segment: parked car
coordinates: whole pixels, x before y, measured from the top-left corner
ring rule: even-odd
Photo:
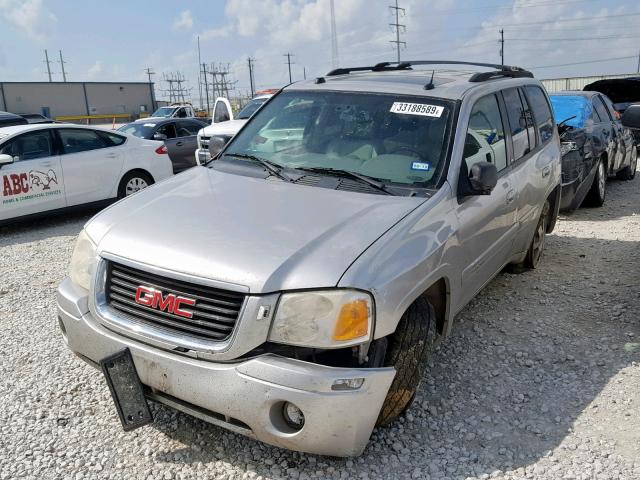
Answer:
[[[555,227],[561,192],[560,144],[548,97],[531,73],[515,67],[472,63],[491,70],[474,73],[411,69],[407,63],[385,63],[372,67],[335,70],[322,77],[289,85],[267,102],[228,144],[214,136],[209,145],[213,160],[117,204],[93,218],[79,236],[71,262],[70,275],[58,289],[58,320],[65,343],[81,358],[103,370],[125,429],[131,429],[152,421],[146,397],[234,431],[285,448],[333,456],[357,455],[365,448],[374,425],[387,425],[410,407],[434,343],[451,332],[454,316],[507,264],[538,267],[547,235]],[[285,112],[306,126],[296,139],[279,145],[265,140],[281,135],[270,130]],[[411,67],[430,66],[437,62],[411,62]]]
[[[17,125],[25,125],[29,123],[28,120],[21,116],[11,113],[3,111],[0,111],[0,128],[5,127]]]
[[[26,119],[29,124],[46,123],[53,123],[56,121],[52,119],[45,116],[41,114],[35,114],[21,113],[20,116]]]
[[[193,107],[190,103],[174,103],[169,106],[160,107],[155,111],[146,119],[171,118],[193,118],[196,116]]]
[[[119,131],[147,139],[163,141],[165,145],[163,152],[168,154],[173,166],[174,173],[179,173],[196,165],[195,154],[197,147],[197,133],[208,124],[196,118],[177,119],[173,118],[161,119],[147,119],[140,119],[120,127]]]
[[[0,203],[0,223],[37,214],[50,213],[73,207],[90,205],[94,206],[103,205],[136,192],[141,189],[172,174],[170,160],[158,151],[161,144],[99,128],[65,124],[34,124],[0,128],[0,179],[2,183],[2,199]]]
[[[590,206],[603,206],[606,194],[606,182],[608,175],[615,174],[622,178],[632,179],[635,174],[637,153],[630,130],[623,127],[615,113],[607,103],[607,99],[597,92],[568,91],[550,95],[559,129],[562,146],[562,171],[563,183],[561,209],[574,210],[584,203]]]
[[[229,139],[233,137],[244,125],[247,121],[263,104],[277,92],[277,90],[267,90],[258,93],[243,107],[238,114],[234,117],[230,102],[225,98],[220,97],[216,99],[214,106],[211,125],[204,128],[198,133],[198,147],[196,151],[196,159],[201,165],[210,159],[208,148],[208,144],[210,136],[220,136]]]

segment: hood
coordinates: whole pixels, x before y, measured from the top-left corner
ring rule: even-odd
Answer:
[[[414,197],[398,197],[334,190],[229,174],[202,167],[197,167],[142,191],[112,206],[96,216],[87,226],[87,233],[98,245],[98,252],[105,252],[153,266],[246,287],[254,294],[293,289],[333,287],[356,258],[387,230],[425,200]]]
[[[235,135],[240,129],[247,121],[247,119],[236,119],[210,125],[205,127],[201,130],[202,134],[206,136],[223,135]]]

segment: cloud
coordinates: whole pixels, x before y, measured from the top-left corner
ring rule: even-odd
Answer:
[[[104,72],[104,66],[102,61],[97,61],[88,69],[87,74],[87,78],[91,80],[93,80]]]
[[[42,41],[50,37],[57,22],[57,17],[44,6],[42,0],[0,0],[0,15],[11,24],[19,31],[24,33],[29,37],[38,41]]]
[[[197,35],[200,36],[201,40],[205,40],[215,38],[223,38],[227,37],[232,34],[234,30],[232,25],[225,25],[225,26],[218,28],[205,30]]]
[[[179,16],[175,21],[173,25],[173,30],[190,30],[193,26],[193,18],[190,10],[186,10],[181,12]]]

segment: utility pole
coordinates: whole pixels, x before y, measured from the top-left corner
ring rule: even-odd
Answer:
[[[202,63],[201,64],[201,59],[200,40],[198,35],[197,37],[198,59],[199,76],[198,77],[199,99],[199,105],[202,110],[203,106],[202,85],[202,77],[200,68]],[[205,83],[206,81],[206,75],[205,77]]]
[[[292,54],[290,53],[286,53],[286,54],[282,55],[287,57],[288,70],[289,74],[289,83],[292,83],[291,64],[292,64],[291,59]]]
[[[63,51],[59,50],[59,53],[61,68],[63,78],[63,82],[66,82],[66,74],[64,66],[65,62],[66,63],[63,59],[62,52]]]
[[[640,73],[640,51],[639,49],[638,60],[637,73]]]
[[[335,15],[334,0],[330,0],[330,8],[331,24],[332,46],[332,65],[334,69],[338,68],[339,63],[338,52],[337,34],[336,29]]]
[[[395,28],[396,35],[396,39],[389,42],[396,44],[397,52],[397,62],[400,63],[400,53],[401,45],[404,45],[406,48],[406,42],[400,40],[400,34],[401,28],[406,32],[406,25],[402,24],[399,24],[399,17],[401,11],[403,16],[405,15],[405,9],[398,6],[398,0],[395,0],[395,6],[390,6],[388,7],[395,11],[395,23],[388,24]]]
[[[255,93],[254,82],[254,76],[253,69],[254,65],[253,63],[255,60],[250,57],[248,57],[248,65],[249,69],[250,83],[251,97],[253,97]]]
[[[207,68],[206,63],[202,63],[201,66],[202,68],[200,72],[204,79],[204,84],[206,97],[207,113],[209,116],[211,113],[211,111],[209,97],[209,92],[207,74]]]
[[[501,60],[501,64],[504,68],[504,29],[500,29],[499,34],[500,32],[501,37],[500,42],[501,46],[500,50]]]
[[[44,52],[45,54],[45,61],[47,68],[48,78],[49,82],[52,82],[52,75],[50,67],[50,61],[48,57],[48,52],[45,48]]]
[[[303,77],[306,81],[307,76],[306,78],[306,66],[303,66]]]
[[[152,79],[152,75],[155,75],[155,73],[150,66],[145,71],[148,77],[148,80],[151,97],[152,108],[152,112],[156,110],[156,106],[154,89]]]

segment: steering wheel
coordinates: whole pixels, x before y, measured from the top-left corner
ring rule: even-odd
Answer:
[[[401,152],[407,152],[411,154],[415,157],[421,159],[422,159],[422,155],[415,149],[411,147],[406,145],[402,145],[397,147],[393,150],[388,153],[391,154],[395,154]]]

